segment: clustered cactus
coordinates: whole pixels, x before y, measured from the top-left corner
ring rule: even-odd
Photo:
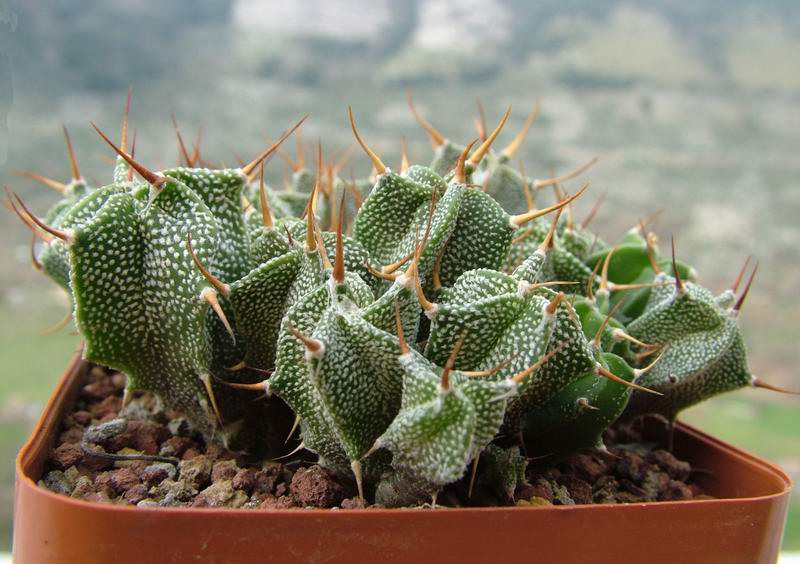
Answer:
[[[153,392],[168,406],[182,410],[207,438],[241,446],[258,439],[254,420],[270,416],[252,400],[253,391],[278,396],[295,412],[303,448],[317,455],[320,464],[341,475],[352,475],[360,493],[392,507],[433,500],[443,487],[482,467],[479,479],[499,491],[511,492],[524,478],[527,453],[566,453],[602,445],[602,432],[616,420],[654,413],[672,423],[681,410],[718,394],[747,386],[770,387],[751,375],[737,319],[756,270],[737,297],[747,263],[732,288],[717,296],[699,284],[692,268],[660,253],[655,236],[641,223],[613,246],[573,222],[570,206],[588,187],[566,196],[560,184],[585,171],[595,160],[564,176],[535,182],[509,164],[538,113],[538,103],[515,139],[501,152],[491,149],[511,110],[493,131],[462,147],[447,140],[410,105],[436,150],[431,166],[409,165],[405,152],[398,173],[388,168],[360,137],[351,111],[352,133],[375,167],[370,179],[347,181],[339,176],[343,163],[325,163],[319,147],[315,172],[306,168],[301,146],[284,191],[264,185],[264,165],[306,118],[300,120],[254,160],[237,168],[214,168],[180,142],[183,165],[154,173],[136,161],[127,134],[129,98],[119,147],[98,131],[118,155],[111,184],[92,188],[81,177],[67,136],[73,178],[66,184],[25,173],[59,190],[63,198],[40,219],[14,194],[10,205],[43,242],[33,250],[34,264],[70,293],[87,360],[123,371],[127,377],[125,402],[138,390]],[[544,187],[553,187],[557,201],[552,207],[536,207]]]

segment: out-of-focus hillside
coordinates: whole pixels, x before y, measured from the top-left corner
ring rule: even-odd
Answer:
[[[503,139],[516,133],[536,96],[542,97],[542,114],[522,150],[529,173],[546,176],[550,165],[561,171],[597,154],[601,163],[587,176],[594,186],[577,210],[581,216],[604,189],[609,193],[595,224],[610,242],[641,218],[663,208],[657,227],[664,241],[675,234],[679,256],[695,265],[704,283],[718,290],[730,284],[747,254],[760,260],[759,275],[742,316],[755,371],[772,382],[800,388],[796,370],[800,335],[800,221],[800,159],[800,33],[800,4],[790,0],[751,2],[714,0],[649,3],[647,8],[632,2],[485,0],[464,1],[314,0],[304,2],[105,0],[0,0],[0,182],[12,186],[40,213],[54,198],[47,190],[11,173],[27,168],[62,180],[69,173],[59,125],[69,126],[84,176],[98,184],[109,181],[108,151],[88,124],[90,119],[116,137],[128,84],[134,85],[133,125],[138,131],[137,156],[154,168],[175,163],[177,152],[169,118],[173,110],[187,136],[203,126],[204,156],[231,164],[239,153],[247,159],[303,112],[313,112],[304,132],[307,140],[320,137],[327,148],[341,150],[353,143],[346,122],[346,105],[352,105],[365,135],[389,162],[398,162],[400,134],[408,137],[413,158],[426,162],[431,151],[405,105],[405,88],[413,88],[420,107],[443,133],[462,142],[473,138],[477,97],[482,98],[490,121],[498,119],[509,103],[515,107]],[[0,351],[5,370],[0,381],[0,447],[8,462],[0,468],[0,500],[9,508],[12,478],[11,457],[77,340],[67,331],[41,338],[40,330],[63,316],[67,302],[29,266],[29,233],[8,213],[0,213]],[[748,391],[690,411],[688,418],[782,463],[800,476],[800,407],[786,398]],[[790,525],[789,546],[800,549],[800,525],[796,516]],[[367,173],[366,160],[355,159],[356,170]],[[281,163],[274,161],[271,175],[279,180]]]

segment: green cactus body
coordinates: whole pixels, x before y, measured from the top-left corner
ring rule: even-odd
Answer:
[[[399,357],[403,369],[402,392],[402,404],[399,412],[376,444],[392,452],[392,467],[398,474],[401,482],[405,481],[414,484],[403,488],[427,496],[433,496],[444,486],[457,480],[464,474],[467,464],[485,448],[497,433],[502,423],[506,397],[513,394],[516,386],[510,379],[498,381],[470,378],[458,371],[449,371],[445,379],[440,369],[413,350]]]
[[[218,247],[208,267],[209,271],[224,284],[230,284],[243,278],[250,272],[253,261],[250,236],[242,208],[242,197],[247,184],[247,176],[239,169],[214,169],[177,167],[163,171],[162,175],[172,178],[186,186],[204,202],[216,220],[220,234]],[[258,340],[246,340],[239,334],[238,313],[242,308],[231,307],[233,295],[229,295],[220,303],[226,318],[232,318],[234,339],[229,335],[226,325],[214,311],[207,312],[208,331],[214,351],[211,367],[213,373],[232,377],[225,373],[225,367],[234,365],[244,356],[253,358],[252,350],[262,350],[257,346]],[[217,383],[213,392],[228,416],[239,417],[235,405],[228,405],[223,396],[227,395],[228,391]],[[256,375],[237,373],[235,380],[257,379]],[[244,329],[250,328],[250,324],[243,324]],[[241,297],[241,291],[237,291],[236,298]],[[266,333],[274,338],[274,332]],[[252,306],[252,301],[248,299],[247,304]]]
[[[85,358],[124,371],[128,376],[128,389],[143,389],[155,392],[169,405],[184,410],[200,428],[209,431],[212,406],[202,381],[209,376],[210,357],[205,322],[208,305],[199,298],[207,283],[194,266],[185,244],[189,231],[195,239],[195,253],[210,265],[217,247],[218,229],[216,219],[204,203],[182,183],[168,178],[145,210],[140,213],[130,193],[116,193],[112,186],[101,205],[90,209],[106,192],[97,191],[72,213],[86,213],[91,216],[73,230],[73,239],[69,246],[77,324],[86,341]]]
[[[513,500],[516,488],[527,483],[525,475],[527,460],[522,454],[519,447],[515,446],[504,448],[491,443],[483,452],[480,459],[481,469],[479,484],[489,488],[494,494],[502,498]]]
[[[457,182],[451,182],[436,207],[429,241],[422,258],[420,271],[425,281],[441,251],[439,276],[444,286],[451,286],[462,273],[476,268],[499,269],[505,262],[517,224],[489,195]],[[363,243],[373,259],[383,264],[391,264],[412,252],[418,229],[428,212],[432,189],[402,177],[389,173],[382,176],[369,198],[365,202],[356,219],[354,233],[355,239]],[[587,276],[592,273],[581,263],[577,265],[587,271]]]
[[[581,261],[585,262],[594,250],[596,248],[606,247],[606,244],[594,234],[581,227],[567,224],[560,234],[559,241],[566,250]]]
[[[522,175],[510,165],[510,160],[508,156],[502,153],[489,153],[483,160],[480,168],[473,174],[473,181],[477,184],[482,186],[487,194],[491,195],[506,212],[510,214],[521,213],[527,210],[527,204],[524,186],[527,181],[529,189],[532,185],[527,179],[523,179]]]
[[[567,281],[575,283],[575,293],[584,293],[592,277],[592,272],[583,262],[570,252],[560,245],[556,244],[548,253],[548,259],[543,267],[542,278],[543,281],[554,281],[558,280]]]
[[[373,262],[378,265],[386,265],[402,261],[413,252],[430,213],[430,208],[435,191],[438,195],[444,185],[439,177],[421,167],[411,167],[408,176],[402,176],[389,172],[381,176],[369,196],[364,202],[354,222],[353,238],[365,248]],[[427,282],[440,251],[450,238],[455,225],[464,192],[463,188],[450,186],[436,203],[426,245],[420,258],[419,269],[422,279]]]
[[[277,338],[282,319],[291,304],[291,298],[303,295],[319,283],[319,275],[315,276],[313,266],[304,264],[307,261],[312,261],[317,257],[308,257],[302,249],[287,250],[285,253],[272,259],[251,271],[247,275],[230,285],[230,292],[226,298],[236,323],[237,335],[244,340],[244,355],[241,359],[248,367],[266,370],[274,368]]]
[[[420,311],[415,294],[400,282],[396,282],[388,297],[375,301],[371,290],[359,276],[353,273],[346,273],[343,283],[337,283],[333,278],[305,296],[288,310],[278,342],[278,353],[275,372],[269,381],[269,389],[285,400],[301,418],[303,443],[307,449],[317,453],[323,463],[337,470],[353,467],[354,472],[360,472],[360,461],[390,424],[400,407],[402,384],[401,368],[398,362],[399,346],[396,336],[372,323],[386,327],[393,318],[396,299],[404,318],[409,322],[409,334],[415,335]],[[312,339],[316,349],[303,343],[289,327]],[[368,464],[364,470],[367,477],[373,473]]]
[[[510,276],[492,270],[478,270],[464,273],[453,287],[442,291],[440,300],[428,315],[431,319],[431,329],[425,352],[426,357],[436,364],[443,365],[460,336],[464,333],[464,346],[456,361],[456,369],[477,370],[488,368],[506,360],[518,352],[532,355],[526,358],[519,358],[519,366],[509,366],[507,372],[512,375],[522,366],[528,366],[541,355],[542,344],[548,337],[540,328],[543,319],[542,308],[547,301],[540,296],[520,295],[518,281]],[[509,350],[506,341],[518,343],[518,350]]]
[[[134,177],[132,173],[131,167],[127,161],[120,156],[117,156],[113,173],[113,183],[122,186],[127,186],[131,192],[133,191],[138,187],[142,186],[141,182]]]
[[[503,265],[509,250],[516,227],[511,221],[511,217],[487,194],[479,190],[468,188],[452,182],[447,191],[460,189],[464,191],[456,223],[442,257],[440,274],[442,285],[451,286],[461,274],[469,270],[481,268],[498,270]]]
[[[313,191],[316,183],[316,175],[311,171],[304,167],[294,171],[293,172],[290,183],[290,186],[293,191],[303,195],[304,200],[308,200],[308,195]]]
[[[565,386],[538,409],[529,413],[524,419],[523,435],[529,452],[540,454],[562,454],[589,447],[603,447],[602,434],[622,413],[629,400],[632,389],[622,384],[599,377],[592,371]],[[632,382],[636,379],[636,373],[623,359],[611,353],[600,353],[598,357],[600,364],[625,381]]]
[[[643,314],[628,325],[629,332],[639,340],[649,343],[667,345],[689,334],[714,330],[722,325],[726,317],[709,290],[697,284],[689,282],[681,282],[682,289],[676,285],[676,280],[662,273],[657,276],[655,281],[664,285],[652,288],[647,306]]]
[[[258,226],[251,228],[250,233],[251,243],[250,247],[251,253],[251,269],[259,266],[286,253],[290,250],[289,234],[293,234],[298,232],[297,224],[302,224],[302,221],[292,218],[277,220],[273,228],[264,227],[260,220]]]
[[[242,197],[247,187],[247,178],[241,169],[212,169],[179,167],[165,170],[161,174],[183,184],[204,202],[216,220],[220,235],[219,244],[211,262],[207,263],[209,272],[229,288],[218,297],[225,320],[221,319],[216,311],[207,310],[206,329],[212,350],[210,370],[217,378],[209,384],[217,409],[223,413],[226,420],[238,420],[246,415],[241,405],[242,394],[221,385],[220,380],[248,383],[260,381],[263,377],[252,369],[272,369],[274,362],[274,343],[281,317],[287,306],[285,296],[287,288],[297,277],[297,273],[287,274],[287,268],[262,269],[257,272],[251,272],[256,261],[252,251],[250,230],[243,213]],[[265,305],[254,295],[255,287],[271,298],[284,297],[281,301]],[[249,369],[232,372],[226,368],[240,364],[243,360]],[[269,289],[264,286],[267,281],[275,286]],[[256,328],[264,332],[262,336],[254,332]],[[265,344],[264,338],[273,340]]]
[[[595,366],[595,362],[591,344],[585,337],[580,322],[568,302],[561,301],[549,322],[553,327],[547,346],[541,354],[553,355],[549,361],[520,387],[519,397],[509,402],[504,429],[511,434],[520,430],[520,419],[528,413],[535,411],[550,397],[565,386],[589,371]],[[541,294],[549,294],[551,302],[555,299],[547,289],[536,290]]]
[[[682,282],[684,290],[678,291],[672,278],[660,273],[656,278],[656,282],[668,282],[666,286],[654,288],[643,315],[629,324],[628,330],[635,338],[648,338],[653,343],[663,345],[663,354],[655,365],[641,380],[642,385],[663,393],[663,397],[646,398],[636,392],[628,414],[658,413],[672,420],[682,410],[716,395],[751,385],[754,379],[748,366],[745,345],[736,319],[737,311],[731,307],[731,293],[727,292],[716,298],[708,290],[693,282]]]
[[[446,139],[442,144],[435,148],[434,152],[434,156],[430,165],[430,169],[438,175],[443,177],[452,171],[455,167],[459,157],[464,150],[464,147],[453,143]]]
[[[247,182],[245,175],[238,169],[224,169],[216,170],[179,167],[165,170],[161,173],[182,183],[199,196],[217,220],[220,229],[225,235],[221,237],[218,249],[210,271],[227,284],[244,277],[251,270],[250,240],[242,209],[242,195]]]
[[[501,366],[490,378],[498,381],[520,372],[550,352],[554,352],[553,358],[520,385],[518,395],[510,400],[506,417],[506,428],[510,431],[518,427],[519,418],[528,411],[534,409],[562,387],[594,366],[591,348],[584,337],[579,321],[567,304],[555,302],[555,311],[548,311],[556,299],[554,293],[546,289],[529,289],[530,283],[495,271],[477,270],[464,273],[453,287],[442,292],[442,301],[427,313],[431,320],[431,329],[424,355],[440,365],[463,333],[465,342],[454,367],[462,370],[479,371]],[[535,253],[531,260],[541,262],[544,255]],[[529,269],[526,276],[534,277]]]

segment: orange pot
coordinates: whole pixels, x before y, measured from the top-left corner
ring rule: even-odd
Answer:
[[[33,433],[16,459],[16,484],[14,522],[14,561],[18,564],[76,563],[235,562],[503,562],[526,561],[593,564],[634,560],[650,564],[669,563],[764,563],[777,561],[792,482],[780,468],[685,425],[679,425],[675,438],[676,455],[707,471],[699,485],[718,499],[617,505],[474,508],[428,510],[239,510],[196,508],[141,508],[96,504],[59,495],[36,486],[58,433],[59,422],[76,398],[87,366],[77,356],[67,369]]]

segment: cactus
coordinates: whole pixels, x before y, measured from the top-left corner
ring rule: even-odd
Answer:
[[[326,162],[318,145],[316,171],[307,170],[301,140],[295,159],[282,154],[292,172],[283,191],[266,185],[263,167],[305,117],[253,161],[234,169],[207,168],[197,142],[190,154],[174,121],[182,163],[157,173],[135,160],[128,138],[129,95],[119,148],[97,129],[118,155],[110,185],[91,189],[82,179],[67,135],[72,177],[69,185],[23,173],[59,190],[64,196],[41,220],[13,193],[10,206],[44,243],[34,262],[73,296],[75,322],[86,341],[85,358],[127,373],[126,401],[134,390],[152,391],[169,406],[183,410],[210,441],[221,439],[255,452],[260,430],[273,415],[274,402],[251,402],[252,391],[280,398],[294,411],[302,448],[339,476],[352,476],[360,494],[392,506],[434,501],[442,488],[469,475],[469,490],[477,484],[509,499],[524,480],[525,453],[565,454],[587,447],[602,447],[603,430],[620,418],[656,414],[672,422],[681,410],[720,393],[748,386],[777,389],[752,376],[737,319],[756,271],[738,294],[747,263],[732,288],[717,296],[700,285],[692,267],[659,253],[656,237],[641,224],[612,246],[587,229],[597,207],[578,225],[570,207],[588,188],[585,184],[571,196],[560,186],[593,166],[595,159],[566,174],[532,182],[510,164],[539,112],[538,101],[517,135],[501,152],[491,149],[510,115],[510,108],[490,134],[479,120],[480,141],[459,145],[447,140],[408,102],[436,148],[431,166],[410,164],[404,142],[400,170],[395,174],[364,141],[350,112],[351,132],[372,163],[375,178],[346,181],[339,176],[349,154]],[[535,193],[552,185],[555,204],[537,209]]]

